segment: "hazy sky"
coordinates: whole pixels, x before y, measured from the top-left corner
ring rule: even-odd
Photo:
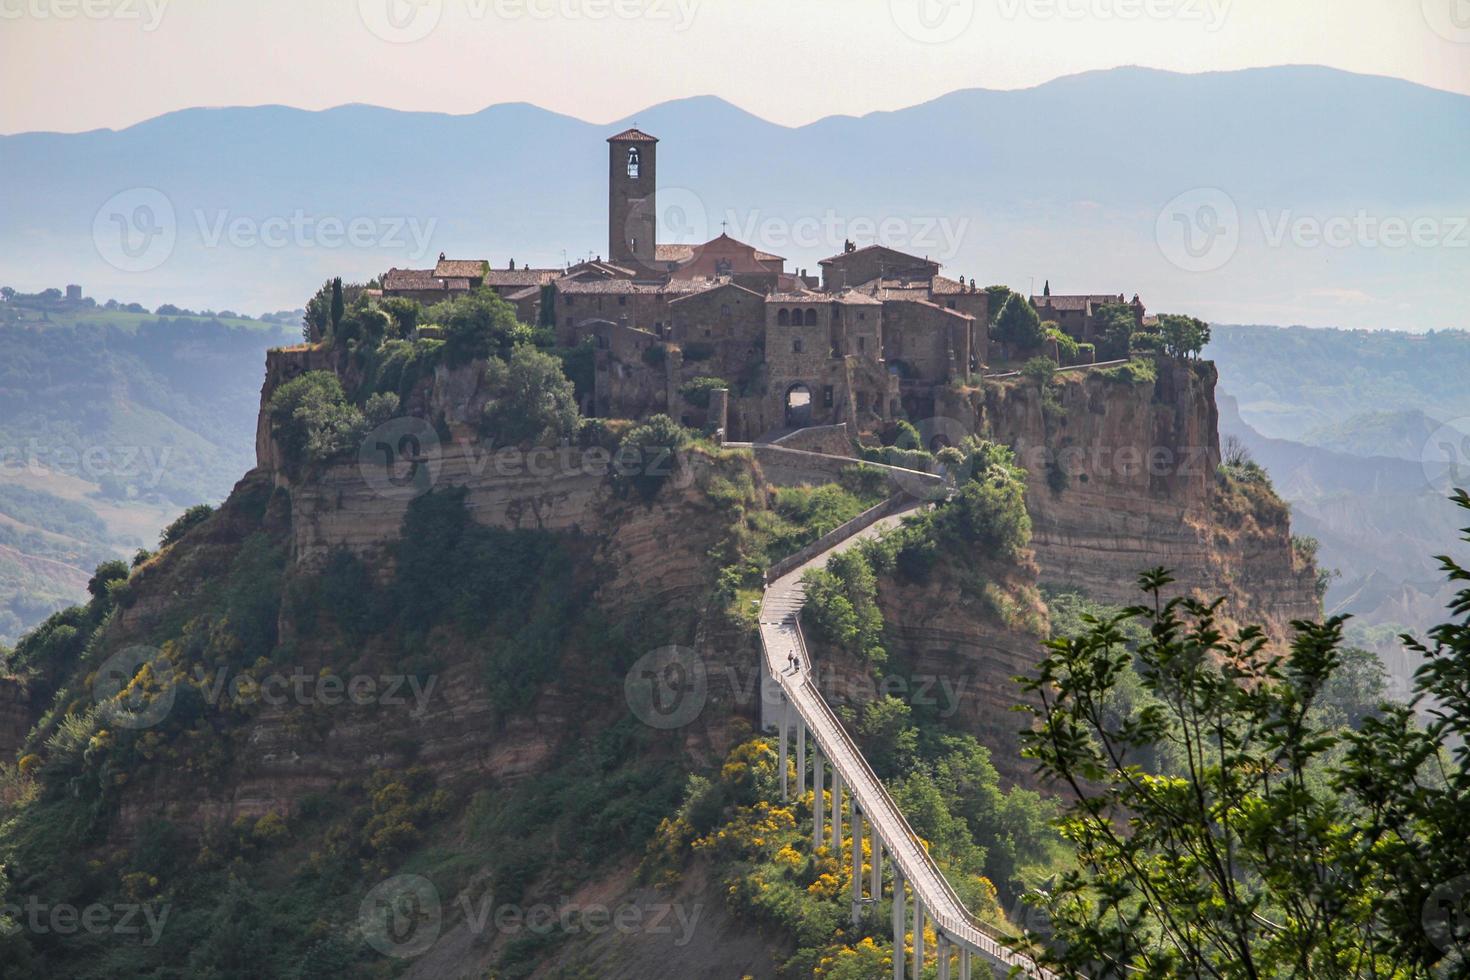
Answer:
[[[669,98],[714,93],[770,120],[795,125],[834,113],[856,114],[911,105],[963,87],[1020,88],[1074,72],[1129,63],[1192,72],[1288,63],[1312,63],[1406,79],[1470,95],[1470,0],[0,0],[0,132],[118,128],[180,107],[279,103],[310,109],[360,101],[395,108],[467,113],[497,102],[524,101],[603,123]]]

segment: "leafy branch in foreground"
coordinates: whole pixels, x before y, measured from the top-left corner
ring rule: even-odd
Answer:
[[[1381,704],[1356,730],[1337,726],[1321,708],[1328,683],[1343,664],[1342,616],[1320,623],[1297,621],[1288,653],[1271,655],[1259,626],[1227,635],[1219,620],[1221,601],[1163,597],[1172,579],[1158,568],[1140,578],[1148,601],[1107,619],[1089,617],[1082,635],[1052,640],[1035,676],[1022,680],[1036,724],[1024,737],[1026,755],[1069,796],[1059,829],[1076,847],[1079,866],[1033,897],[1050,915],[1054,933],[1048,955],[1067,975],[1190,977],[1415,977],[1465,975],[1470,947],[1470,850],[1463,841],[1470,819],[1470,632],[1470,586],[1461,590],[1449,609],[1460,621],[1431,630],[1432,647],[1404,638],[1427,661],[1416,674],[1413,704]],[[1119,712],[1116,695],[1135,675],[1149,697],[1130,711]],[[1470,583],[1470,573],[1446,555],[1440,559],[1452,582]],[[1123,627],[1134,620],[1147,627],[1147,638],[1131,647]],[[1458,490],[1454,502],[1470,510],[1470,497]]]

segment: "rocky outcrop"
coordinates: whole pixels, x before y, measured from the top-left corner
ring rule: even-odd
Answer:
[[[1032,543],[1044,585],[1079,590],[1100,601],[1125,604],[1138,600],[1137,574],[1156,565],[1171,569],[1181,592],[1207,597],[1230,595],[1229,616],[1239,622],[1261,622],[1278,640],[1287,636],[1292,618],[1321,618],[1313,564],[1293,553],[1288,510],[1266,486],[1238,488],[1219,477],[1220,452],[1213,363],[1158,359],[1156,381],[1134,382],[1106,371],[1059,373],[1050,393],[1027,379],[990,384],[982,392],[948,392],[940,409],[1012,446],[1028,474],[1027,504],[1033,523]]]

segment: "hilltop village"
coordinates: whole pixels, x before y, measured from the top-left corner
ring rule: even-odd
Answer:
[[[603,417],[641,418],[661,411],[688,425],[713,425],[734,438],[750,439],[778,430],[850,422],[852,431],[867,431],[887,418],[932,416],[935,388],[976,376],[1009,353],[991,338],[993,293],[970,279],[942,276],[940,263],[878,244],[845,243],[842,252],[820,261],[820,275],[786,270],[786,260],[723,234],[700,245],[657,244],[657,138],[633,128],[609,138],[609,241],[607,255],[564,268],[494,267],[487,260],[440,257],[434,270],[389,269],[381,279],[382,295],[410,298],[429,304],[487,287],[514,306],[521,321],[553,328],[559,344],[570,347],[591,338],[595,348],[595,393],[587,412]],[[1137,295],[1051,295],[1049,286],[1030,301],[1039,316],[1082,345],[1081,361],[1091,360],[1104,306],[1127,306],[1140,327],[1147,314]],[[724,379],[729,387],[691,400],[684,396],[703,379]],[[1053,342],[1046,351],[1058,362],[1077,360],[1060,353]]]

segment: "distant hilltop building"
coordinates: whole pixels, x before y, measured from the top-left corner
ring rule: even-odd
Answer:
[[[772,430],[847,422],[855,432],[902,415],[919,418],[932,415],[935,388],[980,372],[989,358],[988,294],[975,280],[942,276],[940,263],[881,245],[845,242],[841,252],[819,262],[820,276],[786,269],[786,260],[724,234],[702,244],[657,243],[657,138],[634,128],[608,138],[608,253],[564,268],[492,267],[488,261],[450,259],[441,254],[434,270],[390,269],[382,279],[383,293],[431,303],[485,287],[514,305],[522,321],[552,326],[559,344],[572,346],[590,339],[595,348],[595,393],[588,409],[598,416],[637,418],[664,411],[687,424],[721,424],[731,438],[752,438]],[[1053,319],[1079,339],[1089,339],[1094,304],[1121,302],[1121,297],[1050,297],[1032,297],[1043,319]],[[711,400],[712,379],[723,381],[727,394]]]

